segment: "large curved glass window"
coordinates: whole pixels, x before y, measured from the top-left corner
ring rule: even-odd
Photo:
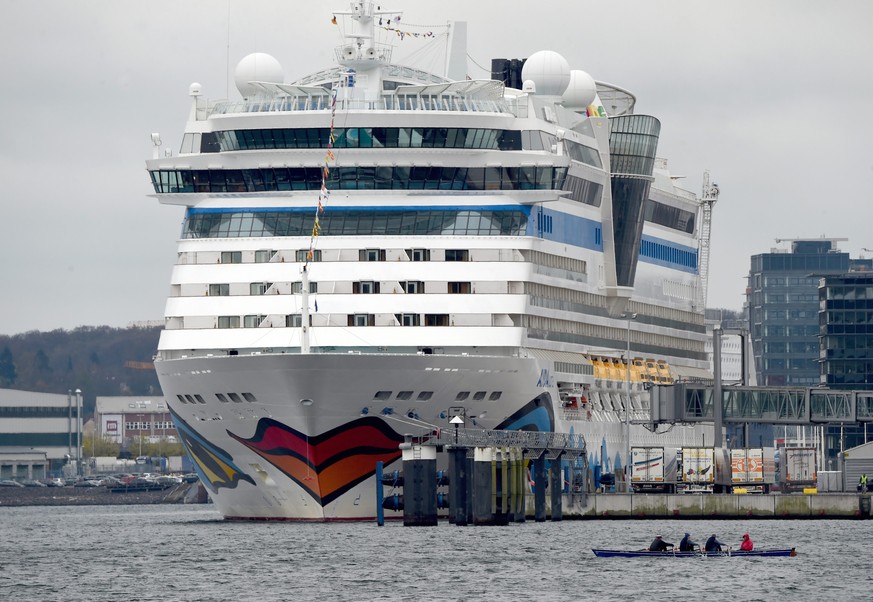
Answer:
[[[565,167],[484,167],[362,166],[358,167],[336,167],[329,171],[328,188],[350,190],[380,189],[423,190],[517,190],[540,189],[558,190],[563,189],[567,171]],[[241,170],[158,170],[150,172],[155,193],[202,193],[297,191],[321,190],[323,171],[319,168],[262,168]]]
[[[645,209],[645,220],[657,224],[688,233],[694,233],[695,217],[695,213],[667,205],[649,199],[646,204]]]
[[[326,211],[319,216],[320,236],[367,235],[456,235],[479,236],[522,236],[526,232],[528,216],[521,210],[400,210],[358,210],[336,209]],[[315,215],[312,209],[267,210],[211,209],[189,209],[183,228],[183,238],[223,238],[246,237],[309,236],[312,231]]]

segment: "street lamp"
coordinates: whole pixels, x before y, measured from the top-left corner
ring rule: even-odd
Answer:
[[[626,491],[630,493],[631,465],[630,419],[631,391],[630,362],[631,362],[630,349],[631,320],[635,320],[638,313],[626,313],[620,316],[626,320],[626,341],[627,345],[626,352],[626,387],[625,420],[626,442],[625,471],[625,481]]]
[[[82,476],[82,470],[81,466],[82,458],[82,443],[81,439],[82,435],[82,422],[81,418],[82,406],[82,392],[79,388],[75,390],[76,400],[76,430],[77,434],[76,443],[76,457],[77,463],[76,470],[77,476]]]

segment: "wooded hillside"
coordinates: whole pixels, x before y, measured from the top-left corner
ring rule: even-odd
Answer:
[[[93,412],[96,396],[160,395],[160,387],[152,365],[153,356],[156,352],[161,327],[114,328],[101,326],[97,327],[80,327],[71,331],[57,330],[46,332],[33,331],[15,335],[0,335],[0,388],[18,389],[27,391],[64,394],[69,390],[82,389],[86,416]]]

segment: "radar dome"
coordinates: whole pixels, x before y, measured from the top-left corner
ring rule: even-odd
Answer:
[[[537,93],[541,95],[554,96],[562,96],[570,81],[570,67],[566,59],[558,53],[551,51],[539,51],[529,57],[522,68],[522,80],[531,80],[535,83]]]
[[[255,81],[278,83],[284,83],[284,73],[281,65],[273,56],[263,53],[254,53],[246,56],[237,65],[234,74],[235,85],[244,99],[262,93],[261,89],[249,83]]]
[[[588,107],[595,99],[597,93],[595,80],[586,72],[579,70],[572,70],[570,73],[570,82],[562,97],[562,103],[566,108],[580,109]]]

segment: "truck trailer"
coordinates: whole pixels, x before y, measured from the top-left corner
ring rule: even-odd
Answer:
[[[769,493],[776,481],[775,458],[775,449],[771,447],[764,448],[738,448],[730,450],[731,468],[731,485],[734,493]]]
[[[816,487],[817,473],[817,455],[815,447],[787,447],[780,449],[779,460],[779,481],[782,492],[788,493]]]
[[[676,452],[675,448],[653,447],[632,447],[631,452],[631,484],[635,492],[656,493],[675,493],[677,480],[677,471]]]
[[[677,457],[677,470],[678,478],[677,491],[685,493],[721,493],[729,490],[731,481],[730,468],[730,463],[727,450],[723,448],[703,447],[682,447]]]

